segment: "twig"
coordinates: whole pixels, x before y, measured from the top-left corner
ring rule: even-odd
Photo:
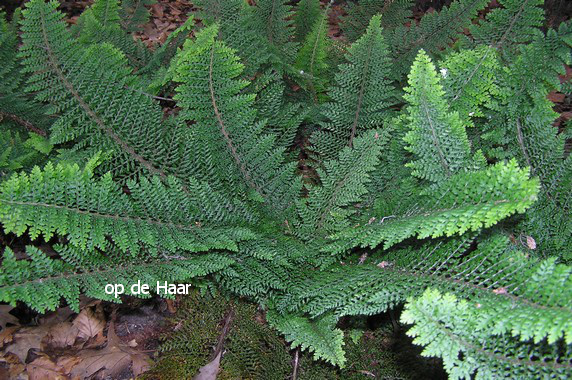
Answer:
[[[295,352],[293,367],[292,380],[296,380],[297,378],[297,374],[299,362],[299,353],[300,349],[298,347]]]
[[[36,127],[30,122],[14,114],[3,112],[0,111],[0,119],[4,118],[9,119],[24,127],[30,131],[35,133],[43,137],[47,137],[47,133],[43,130],[37,127]]]

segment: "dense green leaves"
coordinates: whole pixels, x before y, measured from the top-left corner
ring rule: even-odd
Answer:
[[[322,124],[322,130],[313,134],[311,141],[313,145],[312,149],[318,154],[318,159],[325,160],[335,158],[344,146],[352,146],[355,138],[366,130],[380,128],[389,117],[390,113],[389,108],[396,100],[396,92],[389,79],[391,65],[387,46],[384,41],[380,24],[380,17],[373,17],[365,34],[349,48],[346,57],[348,63],[341,64],[335,78],[336,83],[329,91],[330,102],[324,104],[322,112],[327,121]]]
[[[0,272],[0,301],[26,304],[39,311],[56,308],[64,301],[77,310],[79,294],[119,302],[104,290],[108,282],[128,286],[140,280],[154,286],[157,281],[188,282],[228,296],[240,296],[261,304],[269,322],[294,346],[313,352],[315,358],[339,366],[345,365],[343,326],[351,325],[355,317],[375,315],[406,304],[402,319],[427,355],[441,357],[451,378],[566,378],[572,371],[571,268],[563,263],[572,261],[572,161],[566,143],[571,132],[552,126],[557,115],[547,94],[567,90],[558,77],[570,61],[572,30],[569,23],[543,31],[541,1],[500,0],[498,6],[477,17],[486,0],[460,0],[412,21],[412,0],[350,2],[341,26],[344,39],[332,38],[328,9],[315,0],[296,3],[279,0],[242,1],[196,0],[201,24],[195,28],[193,16],[171,34],[163,45],[150,50],[134,36],[148,18],[151,0],[96,0],[69,29],[56,1],[30,0],[10,23],[0,17],[0,181],[0,222],[5,234],[28,235],[25,253],[17,240],[4,249]]]

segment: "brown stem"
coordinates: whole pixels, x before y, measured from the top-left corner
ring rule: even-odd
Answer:
[[[24,127],[30,131],[44,137],[48,136],[47,135],[47,133],[43,130],[37,127],[36,127],[30,122],[14,114],[3,112],[0,111],[0,119],[3,118],[9,119]]]

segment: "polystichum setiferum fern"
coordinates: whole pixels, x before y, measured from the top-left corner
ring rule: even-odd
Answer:
[[[36,310],[56,309],[63,299],[77,309],[79,294],[118,301],[103,291],[108,282],[127,285],[140,280],[154,288],[156,281],[187,282],[215,287],[222,293],[248,297],[266,309],[268,321],[296,346],[311,350],[316,358],[344,367],[343,333],[336,325],[341,316],[373,315],[405,303],[402,319],[427,355],[441,356],[450,377],[565,377],[572,372],[572,318],[571,239],[572,162],[565,148],[566,131],[560,133],[551,125],[557,115],[545,95],[561,86],[557,76],[569,60],[572,31],[568,23],[543,31],[542,1],[502,1],[483,18],[473,20],[486,1],[459,0],[410,24],[411,1],[367,1],[353,4],[342,24],[351,44],[330,41],[326,30],[327,10],[316,1],[303,1],[295,8],[280,0],[258,0],[254,6],[241,1],[202,0],[198,3],[203,24],[190,38],[191,18],[161,46],[150,52],[130,35],[148,16],[127,1],[97,0],[69,30],[55,1],[31,0],[12,22],[1,19],[0,54],[6,64],[0,68],[0,123],[14,135],[20,127],[49,136],[8,140],[13,152],[24,152],[25,144],[39,154],[32,161],[4,153],[0,189],[0,221],[6,233],[27,234],[36,242],[60,236],[56,257],[29,246],[25,260],[6,246],[0,276],[0,300],[12,303],[23,301]],[[176,111],[165,118],[156,97],[172,92]],[[309,156],[303,165],[312,169],[299,172],[300,145]],[[31,168],[42,158],[50,162]]]

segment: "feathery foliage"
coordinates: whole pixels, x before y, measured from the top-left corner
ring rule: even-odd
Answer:
[[[269,378],[289,372],[289,354],[271,326],[302,351],[299,363],[307,363],[311,355],[322,363],[300,369],[300,377],[353,378],[352,368],[334,370],[330,365],[353,367],[352,351],[360,336],[352,323],[406,305],[401,319],[426,355],[441,357],[451,378],[567,378],[572,372],[571,247],[572,161],[566,142],[571,132],[553,127],[557,114],[547,96],[552,91],[567,91],[558,78],[570,60],[572,29],[569,23],[543,30],[541,1],[502,0],[497,8],[485,10],[486,0],[461,0],[412,21],[412,0],[351,2],[341,28],[350,44],[330,41],[327,12],[318,1],[301,1],[295,8],[281,0],[238,1],[197,0],[203,27],[195,29],[192,15],[158,47],[149,51],[134,35],[148,19],[149,0],[96,0],[69,29],[56,1],[32,0],[8,22],[0,16],[0,146],[0,222],[5,234],[27,235],[25,252],[5,240],[0,275],[0,302],[25,303],[39,312],[67,303],[77,310],[80,295],[121,302],[104,290],[107,283],[129,286],[141,280],[162,297],[156,282],[185,282],[212,293],[210,310],[194,308],[179,337],[165,343],[164,352],[188,350],[184,367],[193,372],[205,363],[220,332],[220,323],[236,313],[221,364],[224,376]],[[209,320],[203,335],[195,326],[202,317]],[[260,308],[235,301],[237,296],[258,303]],[[54,248],[49,255],[39,249],[46,244]],[[250,319],[267,317],[268,326]]]

